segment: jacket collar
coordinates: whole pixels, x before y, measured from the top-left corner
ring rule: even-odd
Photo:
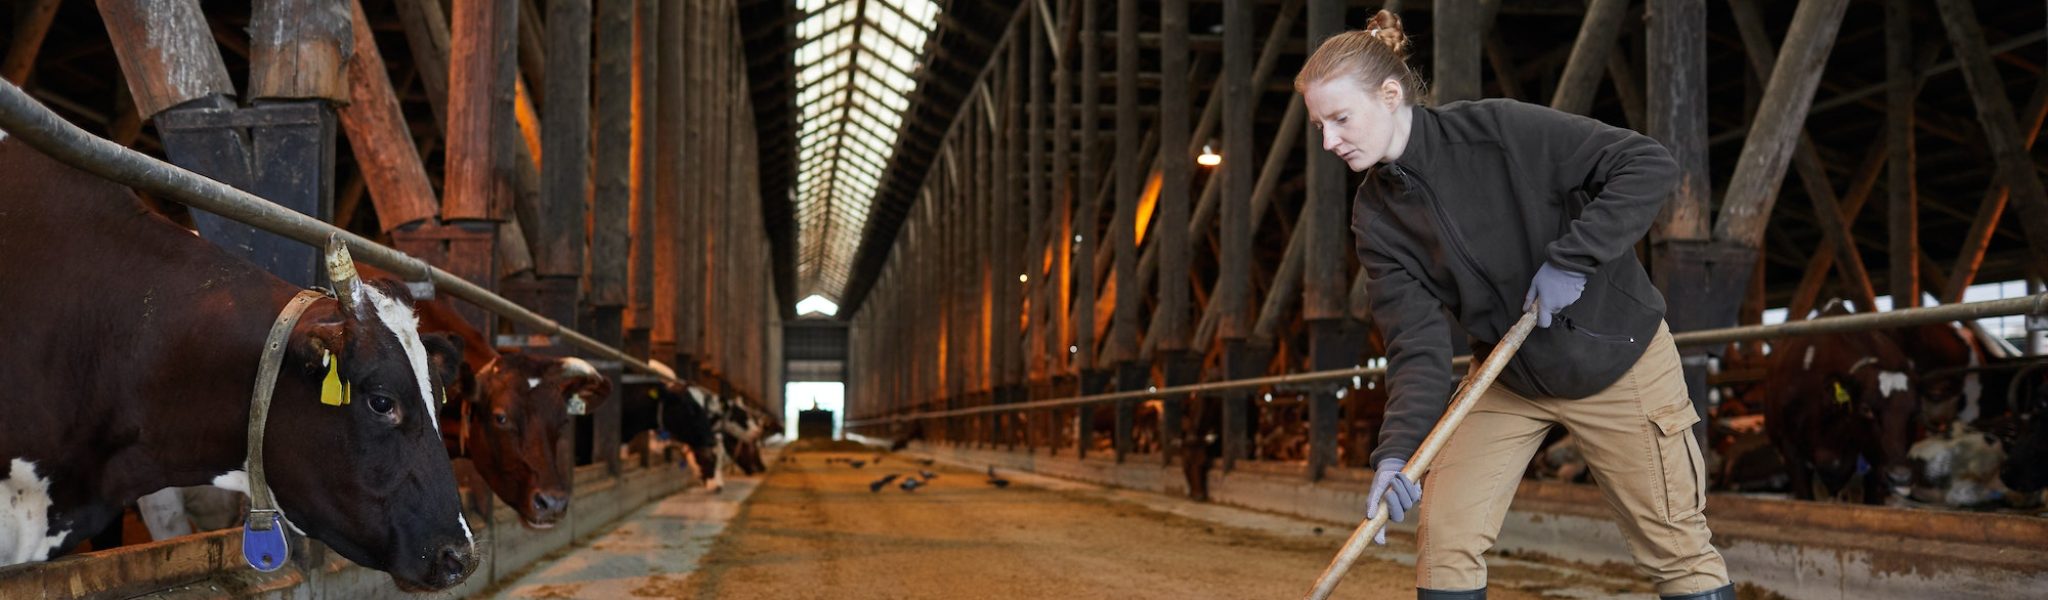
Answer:
[[[1391,162],[1408,170],[1427,173],[1438,160],[1438,154],[1442,151],[1444,144],[1444,136],[1439,116],[1434,108],[1418,105],[1411,107],[1412,120],[1409,136],[1400,158]]]

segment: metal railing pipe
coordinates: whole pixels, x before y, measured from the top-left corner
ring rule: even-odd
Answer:
[[[1838,316],[1766,325],[1751,325],[1674,334],[1674,342],[1681,347],[1704,346],[1731,342],[1908,327],[1936,323],[2017,315],[2048,315],[2048,292],[2023,297]],[[1022,403],[904,414],[847,421],[844,426],[855,427],[927,419],[994,413],[1071,407],[1129,399],[1145,399],[1173,395],[1185,395],[1270,386],[1285,386],[1351,378],[1384,375],[1385,367],[1361,367],[1299,373],[1063,398]],[[1452,362],[1455,369],[1469,365],[1471,357],[1459,357]]]
[[[227,185],[132,150],[78,128],[39,103],[12,82],[0,81],[0,131],[74,168],[321,249],[331,234],[346,240],[352,255],[358,260],[380,267],[413,281],[427,280],[443,291],[540,332],[553,335],[600,358],[616,361],[646,373],[658,373],[647,363],[542,316],[485,289],[402,252]]]

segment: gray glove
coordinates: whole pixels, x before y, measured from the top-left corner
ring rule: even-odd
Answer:
[[[1539,269],[1533,279],[1521,310],[1528,312],[1536,301],[1540,301],[1541,309],[1537,317],[1537,325],[1545,329],[1551,326],[1554,315],[1577,301],[1585,288],[1587,277],[1583,274],[1560,268],[1547,261]]]
[[[1368,519],[1377,517],[1383,497],[1390,512],[1390,522],[1403,522],[1406,513],[1420,501],[1422,493],[1421,486],[1401,473],[1406,461],[1398,458],[1388,458],[1380,462],[1368,496]],[[1373,541],[1384,546],[1386,528],[1382,528]]]

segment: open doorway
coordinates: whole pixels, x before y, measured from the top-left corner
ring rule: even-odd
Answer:
[[[828,439],[839,439],[842,434],[844,415],[844,384],[840,382],[810,382],[789,382],[785,387],[785,423],[797,425],[789,430],[792,440],[806,436],[803,417],[804,412],[814,410],[829,411],[829,430]],[[813,436],[823,427],[811,428]]]

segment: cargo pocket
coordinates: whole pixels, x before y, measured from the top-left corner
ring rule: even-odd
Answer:
[[[1705,473],[1703,457],[1696,438],[1690,430],[1700,419],[1689,402],[1681,402],[1659,410],[1650,416],[1657,440],[1655,445],[1666,520],[1673,522],[1688,519],[1702,512],[1705,504]]]

